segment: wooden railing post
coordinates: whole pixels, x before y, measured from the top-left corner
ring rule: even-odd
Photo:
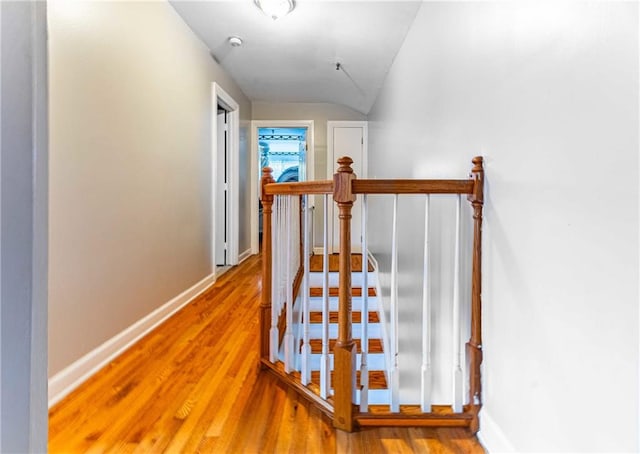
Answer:
[[[354,419],[353,392],[355,388],[356,352],[355,343],[352,337],[352,300],[351,277],[351,211],[356,198],[352,190],[352,182],[356,177],[351,167],[352,159],[348,157],[343,157],[338,160],[339,167],[334,177],[334,199],[338,206],[340,223],[339,276],[339,291],[338,338],[334,348],[334,426],[345,431],[354,431]]]
[[[475,433],[479,430],[478,412],[482,403],[480,369],[482,361],[481,302],[481,254],[483,195],[484,180],[483,157],[475,157],[472,161],[474,165],[470,176],[474,182],[473,192],[467,197],[473,206],[474,233],[472,267],[471,321],[471,333],[470,340],[467,344],[467,352],[470,364],[469,404],[474,416],[470,429]]]
[[[269,359],[271,318],[272,274],[272,207],[274,196],[266,193],[265,188],[266,184],[275,182],[272,175],[272,169],[268,167],[264,167],[261,181],[261,200],[263,208],[262,258],[262,295],[260,307],[260,354],[261,362]]]

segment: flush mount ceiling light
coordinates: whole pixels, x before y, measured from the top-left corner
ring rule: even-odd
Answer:
[[[264,12],[267,16],[271,17],[274,21],[289,14],[295,7],[295,0],[254,0],[254,2],[258,8]]]

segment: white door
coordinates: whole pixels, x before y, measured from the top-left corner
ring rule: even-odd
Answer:
[[[337,159],[344,156],[350,157],[353,161],[352,167],[357,178],[366,178],[366,156],[367,122],[328,122],[328,163],[329,167],[328,178],[332,178],[337,168]],[[351,241],[352,251],[357,253],[361,251],[361,202],[358,196],[352,211],[351,234]],[[339,252],[339,221],[336,203],[332,202],[330,212],[333,228],[330,237],[330,252],[335,253]]]
[[[228,264],[228,132],[227,123],[228,111],[219,108],[217,118],[217,158],[218,166],[217,166],[215,210],[214,218],[216,223],[215,228],[215,258],[217,266],[224,266]]]

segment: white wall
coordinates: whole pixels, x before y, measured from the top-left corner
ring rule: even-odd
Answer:
[[[484,400],[481,435],[489,449],[523,452],[614,452],[638,450],[638,129],[638,7],[637,3],[520,2],[424,3],[370,114],[369,177],[462,177],[468,173],[472,155],[485,155],[487,173],[483,264]],[[381,246],[387,220],[382,212],[371,212],[374,240]],[[411,223],[417,205],[407,202],[401,216],[401,227]],[[401,251],[400,264],[417,260],[410,246]],[[388,246],[377,251],[388,255]]]
[[[0,245],[0,452],[45,452],[47,444],[47,389],[46,370],[47,356],[46,333],[47,307],[47,111],[46,49],[46,2],[1,2],[0,7],[0,62],[1,76],[0,101]]]
[[[51,133],[50,160],[50,230],[49,375],[54,375],[213,272],[210,255],[211,203],[211,84],[215,81],[240,104],[241,119],[251,119],[251,104],[230,77],[211,58],[208,51],[167,2],[76,2],[52,1],[49,12],[50,103]]]

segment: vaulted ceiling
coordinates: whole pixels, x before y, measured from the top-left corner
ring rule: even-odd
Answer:
[[[276,21],[264,15],[251,0],[186,1],[172,0],[170,4],[210,49],[212,54],[236,81],[247,96],[253,101],[290,102],[329,102],[345,105],[364,114],[370,110],[387,73],[421,4],[417,1],[344,1],[298,0],[293,13]],[[232,47],[228,41],[231,36],[239,37],[244,41],[241,47]],[[336,69],[336,63],[341,63],[341,69]]]

